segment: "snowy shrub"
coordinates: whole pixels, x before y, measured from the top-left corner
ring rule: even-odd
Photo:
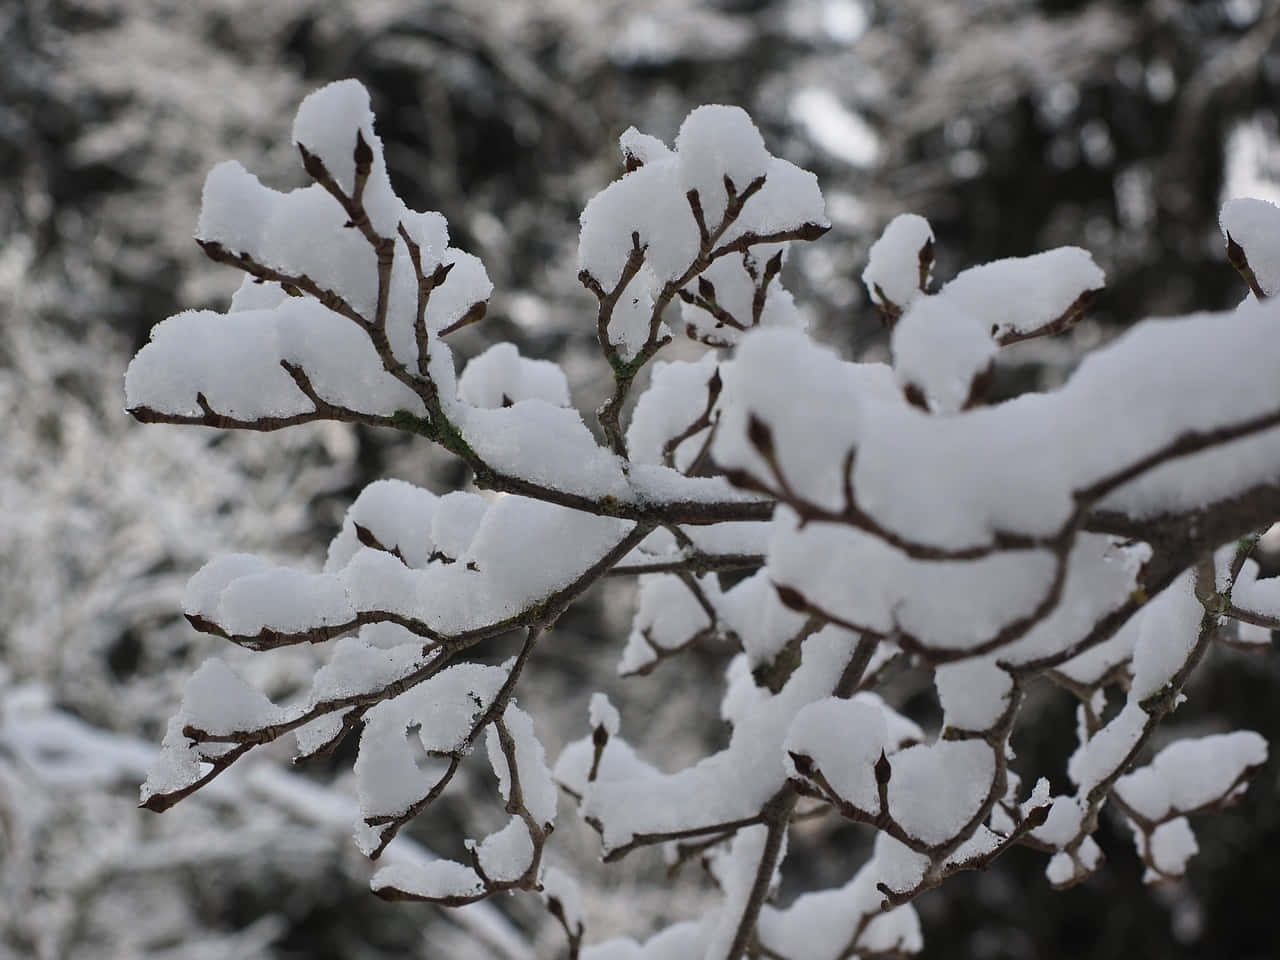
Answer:
[[[828,227],[816,178],[771,154],[745,112],[717,105],[692,111],[672,146],[631,129],[620,138],[625,172],[582,212],[579,278],[597,301],[596,331],[614,386],[598,413],[601,443],[573,406],[562,369],[497,343],[456,372],[448,337],[483,317],[491,286],[481,262],[451,245],[443,216],[408,210],[390,186],[365,89],[345,80],[305,99],[292,132],[311,186],[279,194],[233,162],[208,174],[197,236],[206,254],[247,274],[227,313],[188,311],[159,324],[126,373],[127,406],[138,420],[267,431],[316,420],[355,422],[418,434],[464,461],[475,489],[442,495],[391,479],[370,484],[351,506],[320,572],[286,569],[246,554],[214,558],[187,585],[183,608],[193,627],[254,651],[327,643],[329,656],[305,695],[277,704],[217,659],[195,672],[142,791],[143,806],[162,811],[216,778],[249,750],[292,733],[304,758],[358,735],[356,844],[375,860],[477,754],[493,769],[504,826],[465,844],[466,860],[391,859],[372,879],[379,896],[462,905],[514,890],[538,892],[583,959],[762,956],[804,960],[913,954],[923,942],[912,900],[959,871],[985,867],[1016,844],[1045,852],[1047,881],[1062,888],[1084,879],[1103,859],[1093,835],[1106,806],[1130,826],[1150,883],[1180,876],[1197,846],[1188,818],[1228,806],[1267,759],[1266,743],[1251,731],[1175,739],[1153,756],[1155,730],[1181,703],[1189,677],[1214,643],[1263,649],[1280,620],[1280,581],[1261,579],[1251,549],[1280,511],[1280,310],[1272,299],[1280,262],[1280,211],[1259,201],[1233,201],[1222,212],[1229,256],[1252,290],[1235,312],[1145,321],[1086,358],[1061,389],[984,404],[1003,346],[1071,327],[1105,285],[1089,253],[1074,246],[971,267],[939,287],[932,279],[934,233],[922,217],[899,216],[873,247],[862,279],[891,331],[892,364],[849,362],[812,340],[781,278],[790,244],[817,240]],[[627,744],[624,718],[602,693],[592,698],[584,736],[551,761],[516,693],[562,612],[608,575],[638,577],[638,608],[618,665],[629,676],[715,636],[740,648],[726,667],[721,714],[733,730],[723,749],[671,774]],[[561,792],[573,798],[612,862],[643,846],[663,845],[673,865],[700,858],[722,893],[719,909],[668,927],[643,944],[620,938],[585,945],[582,896],[568,872],[545,864]],[[773,903],[793,823],[826,813],[876,830],[871,856],[840,886]],[[1035,683],[1056,685],[1078,700],[1078,745],[1059,784],[1019,767],[1010,737],[1035,711]],[[885,682],[906,667],[930,672],[942,717],[930,731],[898,712]],[[518,655],[494,665],[487,642],[518,630]],[[656,359],[679,334],[698,359]]]

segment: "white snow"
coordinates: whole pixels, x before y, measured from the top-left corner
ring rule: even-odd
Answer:
[[[598,444],[576,410],[554,405],[542,399],[525,399],[507,408],[489,409],[459,405],[453,411],[465,440],[482,459],[497,471],[567,492],[597,498],[609,495],[619,499],[630,499],[630,492],[619,458]]]
[[[676,137],[675,148],[679,162],[679,180],[684,192],[697,190],[707,226],[713,228],[722,220],[727,202],[725,178],[731,180],[737,193],[743,192],[751,182],[767,173],[771,159],[760,133],[744,110],[736,106],[706,105],[695,108],[685,118]]]
[[[445,760],[422,761],[423,752],[447,753],[463,748],[474,724],[491,702],[506,678],[505,669],[464,663],[449,668],[394,698],[380,702],[367,711],[355,769],[362,817],[397,816],[427,794],[446,770]],[[417,748],[408,738],[417,738]]]
[[[557,406],[566,407],[570,404],[568,383],[563,370],[553,362],[522,357],[513,343],[496,343],[468,362],[458,381],[458,399],[473,406],[497,409],[525,399],[538,399]]]
[[[1116,784],[1116,792],[1126,804],[1151,821],[1160,822],[1176,814],[1190,813],[1230,795],[1247,770],[1266,763],[1268,753],[1266,741],[1259,734],[1249,731],[1237,731],[1232,733],[1177,740],[1159,752],[1150,764],[1120,778]]]
[[[761,570],[736,584],[716,601],[717,610],[725,626],[736,634],[752,668],[771,662],[788,642],[799,633],[806,620],[805,616],[784,606],[778,599],[777,592],[767,571]]]
[[[1147,713],[1131,698],[1128,705],[1070,757],[1068,764],[1069,777],[1078,785],[1081,796],[1087,795],[1089,791],[1119,767],[1137,744],[1149,720]]]
[[[681,649],[713,626],[711,618],[692,592],[679,577],[667,573],[640,577],[639,604],[626,645],[618,665],[619,674],[626,675],[644,671],[651,667],[663,653]],[[713,598],[719,597],[719,588],[713,576],[699,578],[696,583]]]
[[[516,880],[528,870],[534,854],[534,847],[525,822],[519,816],[513,816],[504,828],[486,837],[479,844],[469,841],[469,846],[474,847],[481,869],[492,882],[511,882]]]
[[[938,741],[932,744],[909,747],[890,758],[892,774],[888,787],[889,811],[909,834],[931,844],[941,843],[954,837],[977,812],[989,790],[995,767],[995,759],[991,747],[979,739],[955,741]]]
[[[1064,314],[1081,295],[1104,288],[1105,275],[1086,250],[1076,247],[1061,247],[1026,257],[1007,258],[965,269],[944,287],[938,296],[953,309],[966,312],[982,323],[993,337],[1031,333],[1047,326]]]
[[[512,704],[506,708],[503,719],[515,745],[517,769],[525,806],[538,823],[548,826],[554,824],[556,816],[557,794],[551,773],[546,764],[544,748],[534,733],[532,720],[527,713]],[[499,791],[504,800],[510,799],[510,773],[506,758],[501,749],[496,727],[489,726],[486,737],[486,747],[489,759],[499,782]]]
[[[608,291],[618,282],[636,236],[643,247],[652,292],[685,274],[699,249],[700,236],[687,194],[696,189],[707,229],[712,233],[720,227],[727,207],[726,176],[739,194],[760,176],[766,177],[764,186],[746,202],[737,220],[720,236],[720,243],[729,243],[748,233],[763,236],[798,230],[807,225],[828,227],[821,194],[814,176],[781,159],[770,156],[757,129],[744,112],[735,107],[713,105],[696,108],[683,122],[672,153],[655,141],[629,129],[621,140],[623,151],[642,160],[644,165],[619,179],[592,198],[582,213],[578,264]],[[643,299],[628,287],[628,298]]]
[[[620,715],[617,709],[611,702],[606,694],[597,692],[592,695],[589,702],[589,711],[588,720],[590,727],[594,730],[602,727],[608,735],[612,737],[618,734],[620,727]]]
[[[1076,506],[1075,494],[1191,433],[1222,429],[1280,409],[1280,380],[1271,375],[1280,361],[1280,346],[1273,335],[1280,307],[1271,299],[1224,314],[1198,314],[1174,320],[1148,320],[1087,357],[1063,389],[943,418],[925,416],[895,396],[886,396],[875,365],[843,363],[793,330],[755,331],[745,337],[731,368],[725,369],[721,424],[712,453],[721,466],[747,469],[767,484],[775,481],[749,441],[745,425],[751,412],[771,426],[777,454],[796,493],[834,511],[843,508],[843,470],[850,448],[857,448],[852,480],[859,506],[894,533],[920,543],[955,549],[987,545],[999,529],[1046,536],[1056,531]],[[1106,502],[1137,514],[1178,504],[1199,505],[1219,491],[1244,489],[1280,468],[1280,444],[1266,434],[1236,444],[1265,454],[1169,465],[1170,473],[1158,492],[1124,500],[1119,491]],[[1250,391],[1222,391],[1222,382],[1250,382]]]
[[[451,860],[441,859],[422,863],[393,863],[378,870],[371,879],[371,887],[376,892],[383,889],[395,889],[429,899],[443,899],[451,897],[471,897],[480,895],[483,890],[483,883],[475,872],[469,867]]]
[[[202,413],[196,395],[202,393],[215,414],[243,420],[310,414],[316,407],[281,364],[284,360],[302,368],[321,401],[371,415],[390,416],[400,409],[422,415],[422,401],[404,385],[385,372],[369,340],[355,325],[306,298],[290,298],[270,310],[244,310],[225,315],[207,311],[189,311],[172,316],[152,329],[150,342],[135,356],[126,373],[126,402],[130,408],[147,407],[163,413],[198,418]]]
[[[1238,198],[1226,201],[1221,210],[1219,222],[1223,233],[1243,249],[1249,265],[1263,292],[1270,297],[1280,291],[1280,207],[1266,200],[1250,198]]]
[[[685,288],[691,293],[698,293],[702,280],[713,285],[715,305],[729,315],[733,322],[719,319],[696,304],[681,302],[681,315],[685,330],[691,337],[717,347],[733,346],[742,335],[733,323],[744,329],[759,327],[787,327],[807,329],[807,320],[798,310],[791,295],[776,278],[769,283],[757,324],[754,312],[754,297],[769,258],[784,244],[759,245],[748,257],[756,274],[756,278],[748,271],[742,256],[727,256],[714,261],[700,276],[700,281]]]
[[[932,413],[953,414],[964,408],[970,396],[972,382],[992,366],[998,348],[981,318],[939,295],[919,297],[906,310],[893,329],[891,340],[895,372],[903,387],[914,386],[921,391]]]
[[[397,479],[386,479],[373,482],[364,488],[348,510],[341,532],[330,544],[325,567],[326,572],[337,572],[347,565],[362,547],[356,529],[357,525],[372,534],[387,551],[398,551],[407,566],[415,568],[425,567],[434,547],[431,532],[439,498],[430,491]]]
[[[764,699],[735,726],[728,748],[706,758],[695,765],[673,774],[643,774],[615,779],[600,778],[584,790],[581,814],[600,819],[605,852],[626,844],[637,835],[667,833],[696,827],[748,818],[780,787],[786,775],[782,746],[790,721],[805,704],[829,694],[851,652],[848,643],[829,636],[814,636],[804,643],[801,663],[779,694]],[[605,752],[606,759],[618,741],[611,741]]]
[[[1187,861],[1198,852],[1199,847],[1186,819],[1179,817],[1162,824],[1154,830],[1150,837],[1149,851],[1156,868],[1165,876],[1179,876],[1184,872]],[[1149,872],[1143,876],[1146,882],[1152,882],[1156,879]]]
[[[1133,681],[1129,694],[1130,702],[1139,702],[1159,692],[1182,666],[1197,641],[1204,608],[1196,598],[1191,573],[1185,573],[1143,609],[1138,638],[1133,653]]]
[[[921,285],[927,285],[928,274],[922,279],[920,273],[920,257],[922,250],[934,240],[933,231],[927,219],[915,214],[899,214],[887,224],[881,235],[871,246],[868,253],[868,261],[861,278],[873,302],[882,303],[886,300],[903,311],[921,294]],[[932,256],[926,262],[931,266]]]
[[[809,757],[839,795],[860,809],[874,815],[879,811],[877,786],[873,769],[882,752],[889,749],[888,730],[883,711],[870,703],[832,697],[828,697],[807,705],[797,714],[790,727],[783,748],[787,753],[787,766],[792,776],[797,775],[793,755]]]
[[[649,385],[637,400],[626,433],[629,454],[634,463],[662,464],[664,449],[669,441],[684,432],[706,407],[709,382],[717,370],[717,357],[709,351],[696,361],[654,362]],[[705,439],[705,429],[687,439],[677,450],[676,467],[687,466]]]
[[[210,658],[188,679],[184,692],[181,714],[186,724],[211,735],[222,736],[243,731],[251,731],[278,721],[284,713],[261,692],[251,686],[221,659]]]
[[[1008,672],[996,665],[994,657],[971,659],[938,666],[934,673],[934,680],[943,714],[944,727],[959,730],[982,731],[993,726],[1006,708],[1014,684]]]

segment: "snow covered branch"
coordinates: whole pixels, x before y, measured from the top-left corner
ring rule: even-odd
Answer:
[[[596,300],[595,330],[613,388],[597,415],[601,444],[575,408],[561,367],[495,343],[456,372],[447,335],[483,318],[491,286],[479,260],[450,246],[443,216],[409,210],[391,189],[364,88],[344,80],[306,98],[292,130],[311,186],[277,194],[232,162],[209,173],[197,236],[207,255],[248,274],[228,313],[185,312],[160,323],[125,375],[129,408],[138,420],[269,431],[320,418],[393,428],[432,440],[469,467],[474,488],[441,495],[397,480],[371,483],[351,506],[320,573],[284,568],[247,554],[213,559],[189,582],[183,609],[193,627],[254,651],[318,643],[329,657],[306,691],[278,705],[217,659],[195,672],[143,790],[144,805],[160,811],[206,785],[254,747],[294,732],[302,757],[329,750],[358,730],[359,847],[372,858],[448,790],[483,735],[507,821],[456,861],[387,865],[372,878],[380,896],[462,906],[512,890],[538,892],[576,957],[815,960],[912,955],[923,943],[912,900],[962,870],[985,868],[1017,844],[1049,853],[1046,876],[1057,887],[1083,880],[1103,859],[1093,835],[1108,804],[1130,824],[1150,881],[1180,876],[1196,846],[1186,818],[1228,807],[1266,760],[1266,743],[1249,731],[1175,742],[1139,766],[1215,640],[1258,646],[1280,624],[1280,595],[1248,553],[1280,512],[1280,214],[1262,201],[1232,201],[1222,211],[1228,256],[1252,292],[1235,312],[1143,321],[1087,357],[1061,389],[986,403],[1003,347],[1072,327],[1105,288],[1102,270],[1077,246],[970,267],[934,290],[934,231],[921,216],[901,215],[872,247],[863,279],[889,330],[892,363],[854,363],[815,343],[783,282],[789,245],[817,240],[828,227],[815,177],[772,155],[741,109],[703,106],[686,117],[673,148],[630,128],[620,138],[625,172],[582,212],[578,278]],[[686,768],[665,773],[621,736],[622,715],[601,693],[591,698],[588,733],[549,763],[517,693],[566,608],[605,577],[638,576],[637,608],[617,670],[640,676],[699,644],[731,649],[720,712],[731,728],[727,743]],[[720,907],[639,943],[622,937],[586,945],[590,925],[571,875],[542,865],[556,819],[557,786],[574,799],[611,863],[644,846],[665,845],[673,867],[699,857],[722,894]],[[791,837],[803,822],[830,813],[875,832],[872,853],[843,886],[773,905]],[[1065,793],[1019,764],[1012,737],[1036,712],[1027,690],[1040,678],[1078,702],[1079,736]],[[927,731],[892,702],[886,677],[913,670],[932,684],[943,719]],[[505,633],[524,635],[518,654],[496,667],[487,660]],[[698,359],[657,359],[680,332]]]

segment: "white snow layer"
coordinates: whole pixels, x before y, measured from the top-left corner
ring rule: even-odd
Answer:
[[[776,456],[796,494],[834,512],[844,509],[845,470],[850,449],[857,450],[851,479],[858,506],[895,535],[940,548],[972,548],[990,544],[998,530],[1050,536],[1068,519],[1077,502],[1075,496],[1191,433],[1208,434],[1280,411],[1280,341],[1272,334],[1280,318],[1280,305],[1271,299],[1261,304],[1245,303],[1235,312],[1146,321],[1087,357],[1064,387],[1049,394],[1033,394],[941,419],[908,407],[877,365],[844,363],[794,330],[757,330],[745,336],[732,365],[723,369],[722,415],[711,452],[722,467],[743,469],[776,486],[770,467],[752,445],[746,425],[751,414],[771,427]],[[1203,503],[1224,486],[1242,490],[1250,476],[1280,471],[1280,447],[1270,432],[1235,443],[1263,453],[1237,467],[1225,458],[1170,464],[1184,503]],[[1249,382],[1250,391],[1222,390],[1226,382]]]
[[[868,261],[861,277],[873,302],[885,305],[890,304],[904,311],[921,293],[929,278],[928,268],[932,263],[932,253],[925,257],[926,272],[921,276],[921,253],[934,241],[933,233],[927,219],[915,214],[900,214],[888,223],[881,235],[872,245],[868,254]]]
[[[258,267],[281,275],[306,292],[313,283],[333,309],[310,297],[283,297],[277,286],[258,294],[243,287],[226,315],[203,310],[183,312],[157,326],[125,376],[128,407],[147,407],[169,415],[200,416],[197,393],[202,393],[214,412],[235,419],[294,416],[310,412],[314,406],[281,362],[299,367],[323,402],[364,413],[388,416],[399,409],[421,414],[421,400],[385,370],[368,337],[349,314],[353,312],[372,324],[378,305],[378,271],[374,249],[359,230],[347,228],[347,211],[320,183],[283,194],[266,187],[235,161],[217,165],[206,179],[196,237],[221,248],[229,256],[250,258]],[[478,259],[449,247],[443,216],[409,211],[391,189],[364,87],[349,79],[322,88],[303,101],[294,124],[294,140],[319,159],[348,196],[354,185],[357,132],[371,151],[372,162],[362,202],[378,235],[395,240],[385,329],[396,360],[416,370],[418,345],[413,329],[419,288],[399,226],[420,246],[423,268],[428,274],[441,264],[453,265],[444,283],[432,291],[426,318],[428,330],[437,331],[458,321],[477,303],[487,300],[493,288]],[[433,342],[431,369],[446,398],[452,394],[452,368],[445,345]]]
[[[1120,778],[1116,784],[1116,792],[1124,802],[1149,820],[1158,823],[1177,815],[1193,812],[1233,795],[1241,785],[1247,772],[1265,763],[1268,753],[1266,741],[1259,734],[1249,731],[1228,733],[1175,741],[1157,754],[1150,764]]]
[[[1241,247],[1245,254],[1248,264],[1264,294],[1273,296],[1280,291],[1280,207],[1265,200],[1250,198],[1239,198],[1227,201],[1221,209],[1219,222],[1224,235]]]
[[[578,264],[608,291],[616,285],[633,247],[633,233],[644,248],[653,293],[685,274],[700,248],[700,235],[687,193],[696,190],[707,228],[712,234],[722,225],[728,202],[726,177],[739,195],[762,175],[766,182],[746,203],[736,221],[719,238],[725,244],[746,235],[769,236],[809,225],[828,226],[815,176],[768,154],[758,131],[740,107],[703,106],[690,113],[679,130],[675,151],[667,151],[651,138],[630,131],[622,138],[623,153],[643,160],[643,166],[628,173],[591,199],[582,213]]]
[[[782,745],[790,722],[804,705],[829,694],[852,650],[847,638],[828,635],[810,637],[802,647],[802,662],[779,693],[763,699],[735,726],[728,748],[674,774],[642,773],[610,780],[602,776],[584,788],[581,814],[599,819],[605,852],[622,846],[638,835],[667,833],[753,817],[783,782],[787,774]],[[604,753],[606,759],[621,741],[614,737]]]

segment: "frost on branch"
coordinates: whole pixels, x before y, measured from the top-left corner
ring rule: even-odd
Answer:
[[[303,758],[358,737],[356,843],[375,859],[484,752],[503,818],[457,861],[390,858],[372,880],[379,895],[461,905],[513,890],[536,892],[578,957],[809,960],[914,954],[923,944],[913,899],[960,871],[986,867],[1017,844],[1045,853],[1048,882],[1066,887],[1102,864],[1095,830],[1108,809],[1130,825],[1150,881],[1180,876],[1197,845],[1188,818],[1229,806],[1266,761],[1266,743],[1247,731],[1173,742],[1151,757],[1159,725],[1187,698],[1191,674],[1218,642],[1261,650],[1265,632],[1280,627],[1280,590],[1248,555],[1280,510],[1280,311],[1272,294],[1280,223],[1260,201],[1234,201],[1222,211],[1229,256],[1255,295],[1233,312],[1144,321],[1085,359],[1061,389],[985,404],[1003,346],[1071,327],[1104,285],[1089,253],[1073,246],[971,267],[933,290],[933,228],[914,214],[895,218],[872,248],[863,278],[888,327],[893,363],[852,363],[812,341],[782,279],[790,244],[817,239],[828,227],[815,178],[771,154],[745,112],[719,105],[693,111],[671,147],[632,129],[621,135],[624,172],[583,211],[578,264],[613,389],[595,417],[603,443],[575,407],[562,369],[497,342],[457,370],[446,337],[482,317],[490,288],[480,261],[450,246],[443,217],[408,210],[391,189],[363,87],[345,80],[307,98],[292,131],[310,187],[278,194],[232,162],[210,172],[197,234],[206,254],[247,274],[227,313],[187,312],[161,323],[126,373],[126,400],[138,419],[266,431],[323,418],[398,429],[438,444],[468,467],[475,488],[440,495],[398,480],[371,483],[352,504],[321,569],[296,569],[239,553],[212,560],[190,580],[182,606],[193,627],[255,652],[314,643],[322,660],[307,688],[277,704],[217,658],[193,674],[143,791],[144,805],[161,811],[211,781],[253,748],[292,733]],[[698,644],[730,650],[719,704],[728,735],[709,755],[674,772],[624,739],[639,726],[601,694],[591,696],[587,732],[549,764],[533,718],[517,704],[517,688],[565,608],[604,576],[637,577],[636,610],[618,661],[622,675],[646,674]],[[557,815],[557,784],[599,836],[606,861],[661,844],[673,869],[697,858],[721,893],[719,907],[641,940],[597,934],[571,872],[542,865]],[[787,852],[802,845],[800,821],[825,816],[876,832],[871,855],[840,885],[776,903]],[[1016,727],[1037,712],[1027,688],[1042,678],[1076,703],[1078,745],[1057,785],[1023,766],[1012,744]],[[934,730],[903,714],[886,679],[901,670],[931,681],[942,719]],[[656,360],[678,329],[694,340],[688,359]]]

